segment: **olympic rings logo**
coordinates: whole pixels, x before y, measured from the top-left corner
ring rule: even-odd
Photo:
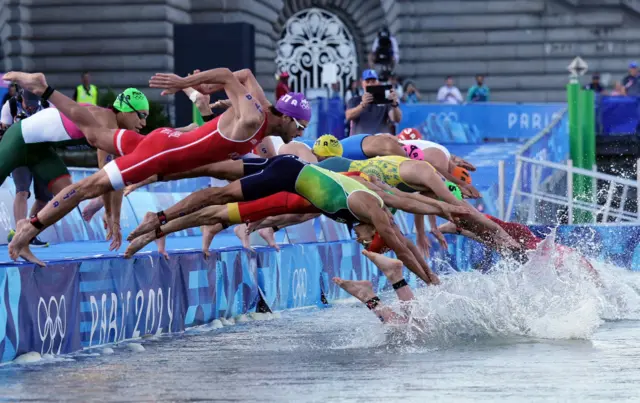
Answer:
[[[307,271],[305,267],[300,269],[295,269],[292,276],[292,294],[295,307],[300,306],[305,302],[307,294]]]
[[[53,352],[57,338],[60,337],[56,354],[60,354],[63,341],[66,333],[67,321],[67,312],[65,295],[61,295],[58,301],[54,296],[51,296],[48,303],[41,296],[38,305],[38,329],[40,337],[42,343],[41,354],[49,354]],[[49,342],[48,348],[45,350],[45,342]],[[42,324],[41,317],[44,317],[44,324]]]
[[[435,121],[440,124],[441,124],[448,121],[449,122],[457,122],[458,120],[458,116],[457,112],[441,112],[437,113],[429,113],[427,116],[427,120],[430,121]]]

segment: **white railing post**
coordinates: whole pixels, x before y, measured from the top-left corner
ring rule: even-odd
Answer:
[[[573,224],[573,162],[570,158],[567,162],[567,188],[568,210],[568,224]]]
[[[500,159],[498,166],[499,183],[498,186],[498,212],[500,220],[505,220],[504,214],[505,200],[505,161]]]
[[[512,211],[516,195],[519,188],[520,177],[523,163],[520,156],[516,156],[516,170],[512,186],[510,198],[508,205],[507,212],[505,218],[506,222],[511,220]]]

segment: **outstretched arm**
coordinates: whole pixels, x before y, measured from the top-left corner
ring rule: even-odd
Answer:
[[[418,262],[413,254],[406,245],[401,234],[399,239],[398,233],[391,222],[390,214],[378,206],[377,200],[370,195],[362,194],[352,198],[348,203],[351,210],[357,216],[373,225],[382,238],[386,245],[394,251],[399,260],[403,262],[407,268],[428,284],[432,282],[431,281]]]

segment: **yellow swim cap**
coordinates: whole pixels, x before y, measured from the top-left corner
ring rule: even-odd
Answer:
[[[343,149],[342,145],[338,139],[334,136],[330,134],[326,134],[319,137],[314,144],[313,148],[313,152],[318,156],[325,157],[340,157],[343,153]]]

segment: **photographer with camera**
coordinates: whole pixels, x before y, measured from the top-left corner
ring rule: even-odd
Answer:
[[[396,38],[392,36],[388,28],[384,27],[378,33],[373,43],[371,52],[369,55],[369,66],[372,70],[376,64],[384,66],[390,71],[392,72],[399,61],[399,47]]]
[[[353,96],[347,104],[346,119],[351,122],[351,126],[350,135],[384,133],[393,133],[392,128],[402,120],[402,113],[399,108],[398,97],[394,90],[389,85],[379,85],[378,76],[375,70],[365,70],[362,75],[362,87],[365,93],[361,96]]]
[[[15,185],[16,191],[13,208],[14,218],[16,222],[27,217],[27,202],[30,196],[30,187],[32,180],[34,184],[35,202],[32,207],[30,216],[32,216],[42,209],[53,196],[51,192],[47,189],[47,184],[34,177],[28,167],[24,166],[15,169],[11,174]],[[7,128],[13,124],[29,117],[50,105],[45,101],[41,102],[39,96],[25,90],[18,88],[15,96],[11,98],[3,104],[0,114],[0,131],[4,132]],[[48,243],[42,241],[35,237],[30,242],[30,247],[48,247]],[[16,231],[11,230],[8,237],[9,243]]]

